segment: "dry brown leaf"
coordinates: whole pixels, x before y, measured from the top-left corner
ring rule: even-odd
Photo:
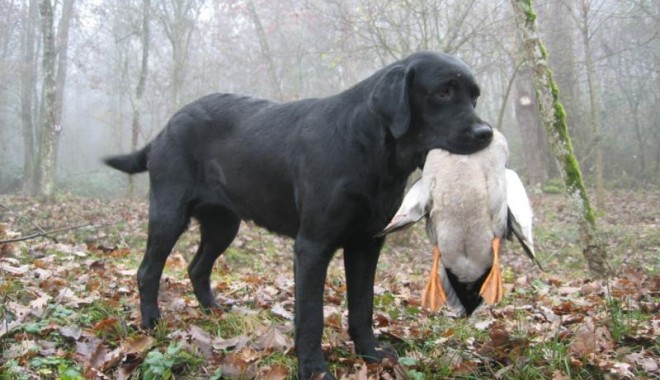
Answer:
[[[101,332],[106,332],[115,329],[118,322],[118,319],[115,317],[110,317],[98,322],[92,329],[91,331],[97,334]]]
[[[213,348],[212,345],[213,339],[210,334],[199,327],[191,324],[187,331],[191,339],[193,344],[198,347],[203,356],[207,358],[212,355]]]
[[[587,318],[584,323],[578,327],[568,349],[571,354],[577,358],[584,358],[596,353],[608,351],[612,349],[614,345],[612,338],[608,330],[602,326],[595,326],[592,318]]]
[[[566,375],[563,371],[559,370],[555,370],[553,373],[553,375],[552,380],[571,380],[569,376]]]
[[[289,320],[293,320],[294,319],[294,315],[290,312],[285,309],[281,303],[276,303],[272,306],[271,311],[271,313],[276,316]]]
[[[86,378],[95,378],[98,372],[103,372],[103,369],[107,366],[114,356],[119,356],[118,352],[117,355],[112,355],[111,352],[114,353],[114,351],[110,351],[108,347],[102,341],[97,341],[92,348],[91,354],[87,356],[87,359],[84,364],[84,374]]]
[[[289,376],[289,372],[288,368],[280,364],[274,364],[262,370],[262,371],[258,377],[259,379],[268,380],[284,380]]]
[[[233,348],[238,351],[239,351],[248,344],[251,340],[251,338],[245,335],[241,335],[230,339],[217,338],[213,340],[212,345],[215,350],[224,351]]]
[[[352,379],[357,380],[368,380],[368,369],[366,363],[365,364],[364,362],[357,365],[357,370]]]
[[[284,352],[293,346],[293,341],[277,327],[275,325],[271,325],[264,334],[261,335],[257,340],[254,345],[255,349],[266,350],[279,351]]]
[[[235,354],[226,354],[221,360],[221,368],[223,376],[230,379],[250,379],[255,377],[255,373],[251,368],[249,362],[239,355]]]
[[[122,341],[121,348],[125,355],[134,354],[142,354],[150,350],[153,346],[155,342],[154,338],[150,336],[146,335],[142,335],[138,336],[130,337],[123,342]]]

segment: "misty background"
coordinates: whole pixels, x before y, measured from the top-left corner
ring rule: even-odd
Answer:
[[[0,0],[0,193],[39,193],[39,179],[46,176],[44,146],[54,146],[55,189],[90,196],[125,195],[129,186],[127,176],[102,165],[101,157],[141,147],[161,130],[174,111],[189,102],[211,92],[232,92],[283,101],[330,95],[346,89],[383,66],[419,50],[435,50],[457,55],[471,67],[482,89],[477,109],[482,118],[502,130],[509,140],[510,164],[529,184],[551,190],[558,173],[537,114],[530,71],[525,63],[509,0],[165,0],[161,1],[139,0]],[[660,58],[660,2],[652,0],[536,0],[537,21],[568,118],[569,130],[588,188],[634,188],[660,184]],[[145,194],[147,176],[137,178],[137,194]]]

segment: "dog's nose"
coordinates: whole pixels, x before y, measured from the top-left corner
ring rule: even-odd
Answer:
[[[487,141],[493,138],[493,130],[491,126],[487,124],[479,124],[475,126],[474,126],[472,131],[474,136],[476,140],[481,141]]]

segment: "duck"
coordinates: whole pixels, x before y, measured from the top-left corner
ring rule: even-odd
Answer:
[[[433,149],[428,152],[420,179],[407,191],[400,207],[390,222],[379,235],[384,235],[409,226],[426,217],[426,231],[433,250],[433,262],[430,275],[423,293],[421,305],[434,313],[446,304],[458,311],[459,315],[470,315],[485,302],[492,305],[501,301],[504,293],[500,261],[502,239],[516,237],[526,254],[542,269],[534,251],[533,228],[533,211],[523,184],[516,172],[506,167],[509,153],[507,141],[501,132],[494,130],[493,139],[489,146],[471,155],[453,154],[443,149]]]

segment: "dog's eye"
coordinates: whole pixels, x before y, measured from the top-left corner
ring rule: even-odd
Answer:
[[[450,97],[451,95],[451,87],[447,86],[448,87],[444,87],[437,91],[436,94],[441,100],[444,100]]]

